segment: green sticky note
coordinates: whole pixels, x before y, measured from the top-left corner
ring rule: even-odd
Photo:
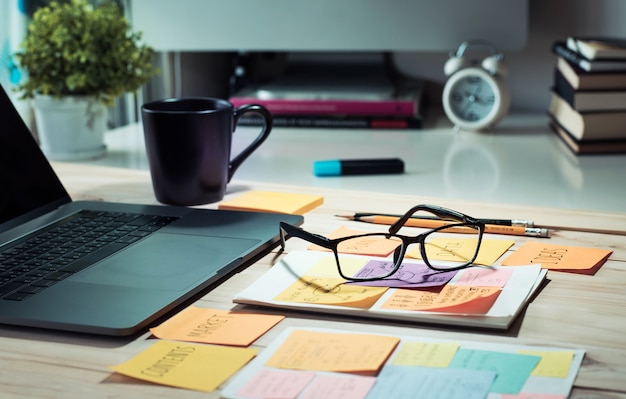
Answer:
[[[449,368],[455,368],[479,370],[491,370],[497,373],[496,377],[491,388],[491,392],[506,394],[518,394],[542,357],[539,356],[479,350],[463,349],[459,349],[449,365]]]

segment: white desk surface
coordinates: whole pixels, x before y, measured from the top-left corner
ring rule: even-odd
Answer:
[[[237,171],[233,179],[308,186],[372,191],[507,204],[601,211],[626,212],[626,154],[610,155],[574,155],[565,148],[548,127],[548,118],[543,115],[513,115],[505,118],[496,131],[485,133],[455,131],[443,117],[421,130],[356,130],[275,128],[268,139]],[[399,157],[405,161],[406,173],[399,175],[383,175],[324,177],[314,177],[312,165],[315,160],[331,159],[376,158],[380,157]],[[107,156],[86,162],[92,164],[148,169],[141,125],[131,125],[108,132],[105,139],[108,147]],[[234,134],[233,154],[248,143],[257,132],[257,128],[241,127]],[[510,216],[524,219],[524,214]]]

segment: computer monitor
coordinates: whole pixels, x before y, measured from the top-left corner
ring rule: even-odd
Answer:
[[[145,41],[159,51],[347,51],[366,52],[395,51],[450,51],[456,49],[461,42],[474,39],[490,40],[500,51],[520,50],[527,40],[528,0],[126,0],[129,4],[133,28],[143,32]]]

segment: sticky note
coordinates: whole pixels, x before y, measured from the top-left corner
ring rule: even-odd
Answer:
[[[240,396],[251,399],[265,399],[269,398],[292,399],[326,399],[331,398],[354,399],[364,399],[376,381],[376,377],[361,376],[346,374],[325,374],[306,371],[285,370],[262,368],[236,393]]]
[[[464,314],[486,314],[493,305],[498,297],[501,291],[498,287],[477,287],[459,286],[448,284],[439,292],[435,291],[400,289],[396,289],[382,306],[383,309],[398,310],[431,311]]]
[[[321,258],[317,263],[307,270],[306,275],[313,275],[318,276],[333,277],[337,278],[340,277],[336,260],[331,254],[330,256]],[[355,274],[359,270],[368,262],[368,259],[356,257],[345,257],[342,261],[342,269],[346,274],[351,275]]]
[[[281,370],[262,368],[236,393],[243,397],[254,399],[276,398],[287,399],[296,399],[305,388],[315,377],[317,373],[305,371]]]
[[[257,351],[254,349],[184,343],[160,340],[147,349],[124,363],[111,367],[114,371],[127,376],[159,384],[208,392],[213,391],[248,362],[256,356]]]
[[[327,399],[331,398],[352,399],[365,399],[376,381],[375,377],[344,374],[324,374],[318,373],[316,377],[303,393],[298,399]]]
[[[512,275],[513,270],[500,268],[476,267],[470,267],[472,268],[465,269],[460,272],[459,278],[455,279],[454,285],[479,286],[490,286],[503,288]]]
[[[574,357],[574,353],[571,351],[541,351],[521,350],[517,353],[539,356],[541,356],[541,359],[531,374],[537,376],[560,378],[566,378],[569,374],[570,367]]]
[[[248,191],[234,198],[225,200],[219,203],[218,208],[226,210],[253,211],[292,214],[297,214],[301,215],[323,204],[324,200],[322,196],[306,194],[281,192],[263,191]]]
[[[369,287],[346,284],[346,280],[339,278],[332,278],[316,276],[306,276],[301,277],[273,299],[277,301],[320,304],[344,306],[363,308],[369,308],[381,297],[388,288],[386,287]]]
[[[365,236],[348,242],[340,243],[338,247],[338,253],[372,256],[379,256],[384,257],[389,255],[400,245],[400,241],[395,239],[389,239],[379,236]],[[357,235],[365,234],[368,232],[351,229],[345,226],[340,226],[339,228],[327,235],[327,238],[334,239]],[[316,250],[329,251],[322,247],[312,244],[307,248],[311,250]]]
[[[250,313],[244,313],[190,306],[160,325],[149,330],[157,337],[163,339],[238,346],[247,346],[282,320],[285,316],[277,315],[269,315]]]
[[[477,238],[447,237],[437,237],[430,241],[426,248],[427,254],[429,260],[437,260],[467,262],[474,255],[476,246]],[[514,240],[486,239],[483,238],[477,257],[474,263],[488,266],[492,265],[514,244]],[[416,258],[421,258],[420,250],[418,246],[414,246],[405,256]],[[443,248],[447,249],[442,251]]]
[[[294,330],[275,352],[265,365],[269,367],[297,370],[323,371],[340,372],[376,373],[382,366],[400,341],[397,337],[367,334],[351,334],[298,330]]]
[[[528,241],[512,254],[502,261],[502,265],[509,266],[513,266],[533,264],[541,264],[542,268],[554,270],[587,271],[594,271],[603,264],[613,251],[597,248],[562,245],[532,241]]]
[[[458,350],[449,366],[451,368],[456,368],[476,370],[492,370],[497,372],[496,378],[491,388],[491,392],[514,394],[519,393],[531,373],[540,360],[539,356],[526,355],[482,350],[474,350],[462,348]]]
[[[411,367],[387,365],[382,370],[374,387],[369,394],[368,399],[409,398],[435,398],[458,399],[483,399],[487,397],[495,377],[495,372],[487,370],[441,369],[435,368]]]
[[[457,273],[457,271],[437,271],[430,268],[423,263],[402,263],[397,271],[392,275],[384,279],[361,282],[352,282],[349,284],[368,286],[380,286],[405,288],[436,287],[444,285],[452,279]],[[363,266],[355,275],[359,277],[366,277],[383,275],[391,271],[394,265],[392,261],[371,260]]]
[[[444,368],[448,366],[459,348],[459,344],[446,342],[442,343],[406,342],[398,349],[391,363],[395,365],[429,367]]]

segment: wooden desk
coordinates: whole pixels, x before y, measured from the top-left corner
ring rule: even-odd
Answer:
[[[288,317],[255,344],[261,349],[288,326],[319,326],[414,336],[424,336],[496,342],[514,342],[530,344],[584,348],[587,352],[575,384],[571,398],[626,398],[626,254],[626,240],[624,235],[562,230],[553,232],[552,242],[611,248],[615,252],[595,276],[550,272],[548,284],[509,331],[499,332],[394,323],[305,314],[286,313]],[[2,327],[0,331],[0,397],[53,398],[218,398],[220,393],[209,394],[143,383],[112,373],[108,367],[125,361],[148,347],[153,341],[148,333],[132,338],[110,338],[22,328]],[[328,233],[344,222],[334,218],[335,214],[356,209],[399,213],[418,203],[434,203],[453,208],[477,217],[528,217],[540,223],[573,227],[626,229],[626,214],[598,213],[477,203],[463,201],[412,196],[255,183],[235,180],[229,187],[229,195],[250,188],[321,194],[325,195],[325,204],[306,215],[304,228],[319,233]],[[57,164],[55,168],[75,199],[102,199],[143,203],[154,203],[148,172],[81,165]],[[275,260],[276,251],[209,292],[197,302],[199,306],[227,309],[233,308],[232,297],[268,269]],[[351,227],[374,230],[379,227],[352,222]],[[515,237],[516,246],[533,238]],[[294,239],[289,248],[298,247]]]

